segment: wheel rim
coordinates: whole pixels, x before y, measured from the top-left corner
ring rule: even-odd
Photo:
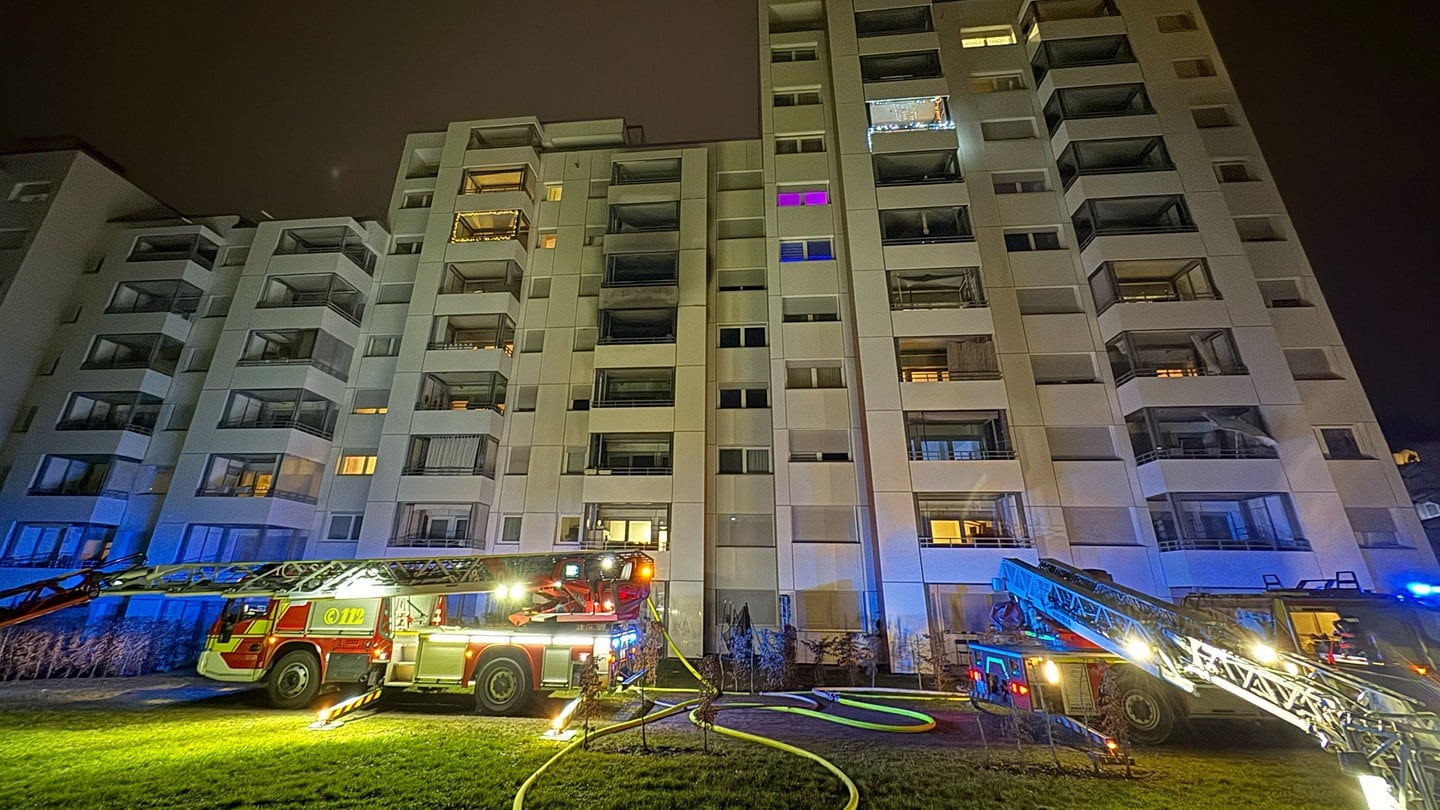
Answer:
[[[310,674],[309,669],[305,664],[296,662],[287,666],[281,671],[277,680],[277,690],[283,697],[290,698],[300,695],[306,690],[310,682]]]
[[[498,704],[504,703],[513,698],[518,688],[518,681],[514,673],[507,668],[497,668],[488,678],[486,684],[486,694],[488,699]]]
[[[1143,730],[1149,730],[1154,728],[1159,724],[1160,716],[1159,708],[1152,697],[1140,692],[1133,692],[1125,696],[1124,709],[1127,721],[1132,728]]]

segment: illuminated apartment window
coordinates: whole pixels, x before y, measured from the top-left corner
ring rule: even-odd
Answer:
[[[915,498],[918,538],[920,546],[950,548],[985,548],[1028,547],[1033,543],[1027,535],[1020,493],[944,493],[928,494],[916,493]]]
[[[978,74],[972,74],[970,84],[972,92],[979,94],[1013,91],[1026,89],[1026,84],[1023,73],[1016,71],[1009,72]]]
[[[555,249],[557,241],[557,234],[554,232],[544,232],[539,235],[537,243],[537,247],[541,249]]]
[[[827,238],[806,240],[781,241],[779,245],[779,261],[787,262],[833,260],[834,254],[831,240]]]
[[[1205,58],[1174,60],[1173,65],[1176,76],[1181,79],[1188,79],[1206,77],[1212,77],[1217,75],[1214,67],[1210,60]]]
[[[962,28],[960,33],[962,48],[973,48],[1008,45],[1016,44],[1017,40],[1013,27],[1006,25],[993,26]]]
[[[867,105],[870,132],[880,132],[923,129],[934,130],[955,128],[949,112],[947,97],[942,96],[922,97],[870,101]]]
[[[558,202],[562,200],[563,190],[562,184],[556,183],[551,184],[547,184],[545,189],[546,193],[545,200],[551,202]]]
[[[533,178],[527,167],[470,169],[464,171],[459,193],[463,195],[507,191],[521,191],[532,197]]]
[[[354,454],[347,454],[341,456],[336,474],[346,476],[368,476],[374,474],[376,462],[378,457],[374,455]]]
[[[777,188],[776,207],[812,206],[828,205],[830,201],[828,186],[792,186],[781,185]]]
[[[524,240],[528,237],[529,223],[525,215],[520,210],[503,210],[459,213],[455,215],[450,241],[454,243],[485,241]]]

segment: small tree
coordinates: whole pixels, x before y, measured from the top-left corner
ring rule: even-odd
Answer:
[[[646,674],[637,682],[641,705],[640,712],[642,716],[649,713],[652,703],[647,700],[644,689],[647,684],[652,686],[656,683],[659,664],[665,641],[663,625],[658,621],[646,618],[640,621],[640,639],[636,649],[635,665]],[[643,747],[648,750],[647,724],[642,723],[640,727]]]
[[[825,658],[833,649],[833,639],[826,637],[822,637],[814,639],[807,639],[802,642],[813,658],[813,685],[817,687],[825,685],[826,681]]]
[[[783,688],[793,688],[797,680],[797,650],[798,632],[794,626],[787,625],[782,629],[781,640],[781,657],[783,665]]]
[[[602,688],[598,664],[594,656],[590,656],[582,665],[579,682],[580,696],[575,711],[575,717],[582,722],[584,731],[583,746],[588,749],[591,718],[599,716],[599,700]]]
[[[860,636],[856,634],[847,634],[833,638],[832,649],[835,655],[836,665],[845,671],[850,686],[855,686],[859,678],[862,665],[861,661],[866,649],[859,641]]]
[[[694,711],[694,715],[702,730],[703,749],[708,753],[708,734],[718,714],[718,709],[713,703],[720,693],[716,684],[720,675],[719,657],[713,655],[702,658],[700,668],[702,679],[699,703]]]
[[[1104,664],[1097,700],[1098,724],[1101,731],[1118,745],[1120,754],[1125,763],[1127,779],[1131,776],[1131,769],[1129,751],[1129,728],[1125,717],[1122,699],[1122,689],[1120,673],[1114,665]]]

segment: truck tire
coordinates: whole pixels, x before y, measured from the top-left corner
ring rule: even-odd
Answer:
[[[477,709],[484,714],[502,716],[511,716],[518,713],[528,705],[532,696],[531,678],[528,666],[508,655],[497,655],[481,662],[475,681],[475,693]]]
[[[1127,678],[1121,682],[1119,701],[1128,728],[1130,741],[1143,745],[1156,745],[1168,740],[1174,729],[1176,714],[1173,704],[1160,686],[1135,678]]]
[[[282,655],[272,667],[266,679],[266,692],[270,705],[276,708],[287,709],[302,708],[313,702],[318,694],[321,684],[321,676],[319,662],[314,653],[304,649],[290,651]]]

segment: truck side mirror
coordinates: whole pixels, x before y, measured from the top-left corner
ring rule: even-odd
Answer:
[[[221,615],[220,624],[220,631],[218,641],[225,644],[231,640],[233,633],[234,627],[237,621],[239,612],[238,605],[235,601],[231,600],[226,603]]]

